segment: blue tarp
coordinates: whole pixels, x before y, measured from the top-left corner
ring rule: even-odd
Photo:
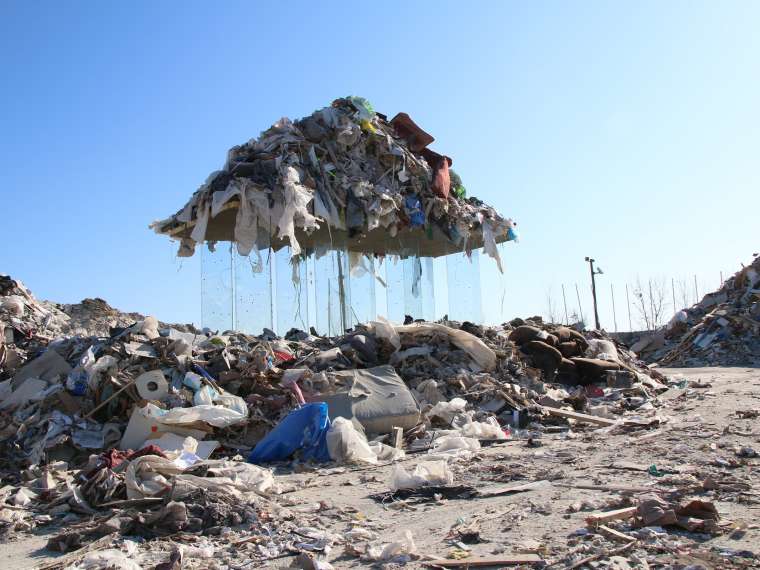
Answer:
[[[328,414],[328,407],[326,403],[309,403],[291,412],[270,432],[258,443],[249,456],[248,461],[257,464],[288,460],[299,450],[301,460],[330,461],[326,440],[326,435],[330,425]]]

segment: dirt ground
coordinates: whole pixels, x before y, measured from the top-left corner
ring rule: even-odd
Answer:
[[[529,444],[525,439],[516,439],[482,449],[475,457],[454,464],[455,484],[471,485],[480,490],[547,480],[534,490],[491,498],[443,499],[415,504],[411,501],[380,504],[368,496],[388,491],[393,466],[326,469],[277,477],[280,483],[298,488],[275,499],[295,513],[300,525],[342,535],[350,529],[360,527],[375,532],[381,541],[388,542],[402,538],[406,529],[412,532],[417,554],[449,558],[453,556],[488,557],[534,552],[556,568],[568,568],[579,559],[600,554],[584,568],[693,568],[760,567],[760,495],[757,482],[759,459],[737,450],[742,447],[760,451],[760,430],[757,419],[737,412],[760,409],[760,369],[734,368],[663,369],[666,374],[691,381],[688,387],[671,389],[660,397],[659,415],[666,419],[658,428],[621,433],[586,425],[573,425],[571,432],[546,433]],[[718,533],[713,535],[666,528],[634,529],[625,521],[610,522],[607,526],[638,539],[617,555],[612,550],[627,546],[624,539],[607,537],[584,523],[590,513],[626,507],[646,488],[714,502],[720,516]],[[37,535],[5,543],[0,568],[30,569],[52,557],[44,549],[46,535]],[[216,539],[217,549],[212,558],[186,557],[182,568],[254,568],[260,563],[245,562],[245,552],[258,546]],[[334,545],[327,558],[336,567],[364,567],[370,564],[348,553],[343,545]],[[294,556],[271,561],[269,567],[287,568],[294,564]],[[409,469],[425,457],[411,454],[400,464]],[[710,477],[718,488],[704,491],[700,485]],[[407,567],[424,566],[424,558],[408,562]],[[453,528],[468,528],[470,532],[459,535]],[[647,469],[656,465],[654,476]]]

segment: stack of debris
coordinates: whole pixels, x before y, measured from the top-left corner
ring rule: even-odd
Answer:
[[[724,282],[721,288],[704,296],[698,304],[677,313],[665,329],[640,340],[632,346],[633,350],[640,353],[650,362],[657,361],[660,365],[689,367],[694,366],[756,366],[760,364],[760,255],[748,266],[743,266],[741,270]]]
[[[283,117],[257,139],[230,149],[223,170],[215,171],[176,215],[151,224],[155,231],[181,240],[179,256],[191,256],[200,242],[235,241],[241,256],[263,249],[290,246],[292,255],[341,247],[369,254],[401,253],[388,240],[416,230],[419,240],[430,244],[439,254],[485,247],[485,252],[500,263],[496,243],[516,238],[513,222],[475,198],[467,198],[460,177],[451,169],[452,159],[427,147],[435,139],[416,125],[406,113],[399,113],[392,119],[374,111],[368,100],[358,97],[346,97],[295,122]]]
[[[665,378],[639,362],[624,347],[603,336],[544,323],[538,317],[493,328],[457,322],[392,324],[384,320],[359,325],[340,337],[329,338],[292,329],[284,339],[267,330],[259,336],[164,325],[150,316],[110,328],[108,335],[51,335],[39,302],[17,281],[3,278],[2,320],[5,330],[0,347],[0,451],[3,457],[3,504],[36,509],[33,517],[12,509],[3,521],[6,531],[88,518],[87,524],[57,536],[50,545],[66,550],[113,531],[150,537],[178,531],[204,532],[255,520],[260,497],[270,497],[279,490],[271,471],[253,464],[297,465],[313,461],[373,464],[402,459],[406,453],[428,453],[432,461],[422,472],[396,472],[393,485],[398,489],[451,481],[446,462],[470,457],[489,441],[533,436],[545,429],[567,429],[568,422],[635,429],[656,424],[656,396]],[[79,307],[95,306],[100,314],[106,303],[88,301]],[[229,509],[229,498],[251,511]],[[106,310],[117,321],[125,315]],[[102,322],[89,316],[79,322]]]

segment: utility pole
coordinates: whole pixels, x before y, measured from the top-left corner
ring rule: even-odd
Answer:
[[[629,324],[629,332],[633,331],[632,325],[631,312],[630,302],[629,297],[628,285],[627,282],[625,287],[626,291],[626,297],[628,314]]]
[[[695,304],[699,302],[699,297],[697,285],[697,277],[695,273],[694,277],[695,297]]]
[[[615,305],[614,290],[612,282],[610,285],[612,302],[613,316],[614,329],[617,334],[618,331],[617,323],[616,320],[616,310]]]
[[[578,316],[581,321],[584,325],[585,328],[585,324],[583,321],[585,320],[582,309],[581,304],[577,283],[575,283],[576,296],[577,298],[579,314]]]
[[[671,278],[672,293],[673,303],[673,313],[677,313],[678,308],[676,304],[676,298],[675,293],[674,280],[675,279]]]
[[[594,310],[595,324],[596,330],[601,330],[598,314],[597,301],[595,283],[595,274],[602,274],[601,269],[594,270],[594,264],[595,260],[589,257],[585,257],[585,261],[589,262],[590,268],[592,290],[592,294]]]
[[[565,317],[565,324],[568,325],[570,324],[568,314],[566,300],[564,284],[561,285],[562,289],[563,303],[564,307]]]

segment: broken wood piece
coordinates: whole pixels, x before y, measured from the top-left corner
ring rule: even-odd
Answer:
[[[634,506],[635,507],[628,507],[600,513],[593,513],[585,519],[588,525],[595,525],[606,522],[631,518],[636,514],[638,507]]]
[[[582,422],[590,423],[603,426],[609,426],[616,425],[617,421],[572,411],[541,406],[542,411],[546,412],[550,415],[572,419]]]
[[[627,470],[646,472],[649,470],[649,465],[630,462],[624,461],[615,462],[606,467],[610,469]]]
[[[520,485],[503,486],[487,488],[482,490],[478,493],[478,498],[488,498],[501,496],[534,490],[552,486],[549,480],[541,480]]]
[[[464,568],[512,565],[523,564],[539,564],[545,562],[542,558],[535,554],[511,554],[513,555],[494,557],[471,557],[459,560],[457,559],[442,559],[434,558],[424,563],[429,566],[448,568],[455,568],[466,567]]]
[[[87,419],[92,416],[92,415],[114,399],[120,394],[130,387],[136,383],[136,379],[133,379],[102,402],[85,415],[82,419]]]
[[[573,570],[582,567],[590,562],[598,559],[610,557],[619,554],[632,547],[635,542],[635,540],[616,548],[592,555],[582,559],[566,568],[565,570]]]
[[[118,500],[111,501],[97,505],[97,508],[110,507],[118,507],[123,508],[135,506],[150,506],[150,505],[162,503],[164,499],[160,497],[145,497],[141,498]]]
[[[392,435],[393,447],[397,449],[403,449],[403,427],[392,427]]]
[[[598,525],[597,531],[605,536],[614,540],[618,540],[628,543],[626,542],[636,541],[636,538],[604,525]]]
[[[651,487],[638,487],[618,485],[595,485],[575,484],[555,483],[555,486],[588,490],[595,490],[612,492],[616,492],[624,494],[632,494],[652,492],[654,489]]]

